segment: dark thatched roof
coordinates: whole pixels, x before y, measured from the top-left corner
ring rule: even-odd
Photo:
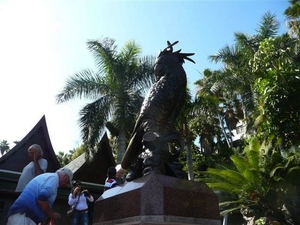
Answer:
[[[107,170],[108,168],[116,165],[112,153],[111,147],[110,147],[108,138],[106,132],[102,138],[99,144],[98,143],[98,148],[96,153],[90,162],[87,162],[85,158],[85,154],[81,155],[69,163],[66,167],[72,170],[74,174],[73,180],[79,180],[93,183],[104,184],[107,174]]]
[[[28,155],[28,149],[32,144],[36,144],[40,145],[43,150],[43,158],[47,159],[48,165],[47,172],[53,172],[60,168],[60,164],[56,156],[51,143],[47,127],[46,122],[45,116],[43,116],[28,134],[15,146],[8,152],[0,158],[0,169],[9,170],[11,171],[22,172],[23,168],[31,161]]]
[[[56,156],[51,143],[46,122],[44,115],[40,120],[26,136],[15,146],[8,152],[0,158],[0,170],[4,170],[16,172],[22,172],[23,168],[31,161],[28,155],[28,147],[34,144],[38,144],[42,147],[43,151],[43,158],[47,159],[48,165],[47,172],[54,172],[61,167],[61,166]],[[115,166],[115,162],[109,142],[108,138],[106,132],[98,144],[98,148],[95,155],[94,155],[89,163],[85,159],[85,154],[82,154],[67,165],[65,166],[72,170],[74,174],[73,180],[80,180],[84,182],[100,184],[104,184],[106,177],[107,167]]]

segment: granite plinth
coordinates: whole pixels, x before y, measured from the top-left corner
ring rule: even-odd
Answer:
[[[167,176],[155,174],[151,174],[127,183],[123,186],[116,187],[107,191],[95,202],[94,209],[94,214],[93,225],[104,225],[121,224],[125,225],[136,224],[146,225],[155,224],[191,224],[220,225],[220,213],[216,194],[204,183],[185,180]]]

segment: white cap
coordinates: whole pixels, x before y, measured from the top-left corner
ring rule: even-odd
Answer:
[[[70,185],[72,186],[73,172],[69,169],[65,167],[63,168],[61,168],[56,171],[57,172],[62,172],[68,175],[69,177]]]

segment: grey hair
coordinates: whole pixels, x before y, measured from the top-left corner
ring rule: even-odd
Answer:
[[[121,170],[124,170],[121,165],[122,164],[118,164],[118,166],[117,164],[115,168],[117,173],[119,171]]]
[[[40,145],[36,144],[31,145],[28,149],[28,151],[29,153],[30,149],[34,149],[38,151],[39,153],[40,151],[41,157],[43,155],[43,151]]]

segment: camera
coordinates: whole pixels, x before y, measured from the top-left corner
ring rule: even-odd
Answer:
[[[81,192],[85,195],[83,196],[87,196],[86,197],[90,195],[88,191],[89,190],[84,190]]]

